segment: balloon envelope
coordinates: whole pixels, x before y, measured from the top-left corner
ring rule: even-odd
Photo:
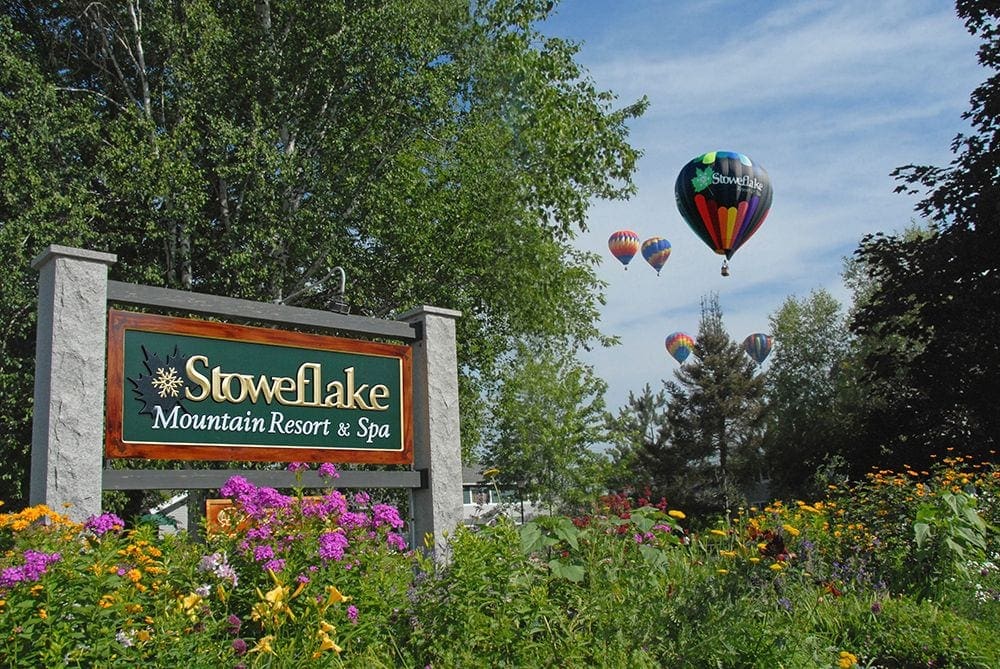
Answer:
[[[640,239],[637,233],[631,230],[620,230],[615,232],[609,237],[608,244],[611,253],[626,267],[633,257],[639,250],[640,246]]]
[[[767,358],[772,348],[773,340],[771,336],[763,333],[754,333],[747,336],[743,343],[744,351],[760,365]]]
[[[645,260],[656,270],[658,274],[669,258],[671,251],[671,245],[668,240],[658,237],[653,237],[643,242],[641,248],[641,252]]]
[[[665,345],[667,350],[679,363],[683,363],[692,352],[695,344],[694,339],[688,334],[681,332],[676,332],[666,336]]]
[[[717,253],[730,258],[762,225],[769,211],[772,200],[772,188],[767,172],[745,155],[736,152],[716,151],[694,158],[680,171],[675,186],[675,199],[681,215],[699,238]]]

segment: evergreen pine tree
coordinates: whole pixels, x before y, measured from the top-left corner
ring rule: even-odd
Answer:
[[[728,510],[760,476],[762,431],[764,410],[763,393],[764,389],[763,376],[756,373],[756,366],[725,330],[717,295],[713,294],[702,300],[702,314],[693,358],[675,372],[676,381],[665,382],[668,397],[664,438],[646,444],[640,459],[656,485],[656,491],[666,495],[673,504],[701,510]]]

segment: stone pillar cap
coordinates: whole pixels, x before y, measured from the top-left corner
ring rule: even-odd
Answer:
[[[117,255],[108,253],[53,244],[48,246],[37,256],[31,262],[31,267],[37,269],[54,258],[60,256],[95,262],[103,263],[109,265],[117,263]]]

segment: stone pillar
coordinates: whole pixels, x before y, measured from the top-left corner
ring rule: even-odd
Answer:
[[[30,504],[44,504],[79,521],[101,511],[104,432],[104,406],[108,267],[118,260],[114,254],[51,245],[32,261],[32,267],[40,271],[37,325],[32,452],[30,475]]]
[[[413,396],[414,468],[427,471],[427,486],[413,491],[414,533],[418,547],[422,545],[426,536],[432,535],[435,557],[446,559],[446,536],[452,533],[462,520],[462,474],[457,357],[455,320],[462,314],[457,311],[425,306],[402,315],[401,320],[418,325],[422,330],[422,338],[413,345]]]

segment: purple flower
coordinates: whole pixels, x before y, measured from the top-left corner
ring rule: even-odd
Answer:
[[[301,462],[292,462],[287,465],[287,470],[293,472],[300,472],[304,470],[308,470],[309,468],[308,464]]]
[[[220,490],[220,494],[226,497],[237,498],[246,495],[252,494],[257,488],[243,477],[239,476],[233,476],[226,482]]]
[[[876,600],[871,606],[871,612],[876,615],[880,613],[882,609],[882,606],[880,602]]]
[[[230,614],[227,619],[227,631],[231,634],[235,635],[239,634],[242,625],[242,621],[238,616],[234,614]]]
[[[341,532],[329,532],[320,535],[318,553],[320,558],[325,561],[333,560],[338,561],[342,560],[344,555],[345,550],[348,546],[349,542],[345,534]]]
[[[402,535],[395,533],[389,533],[386,538],[386,542],[388,546],[404,553],[407,549],[406,539]]]
[[[321,478],[329,478],[334,479],[340,476],[334,464],[330,463],[322,463],[318,469],[318,473]]]
[[[398,510],[394,506],[383,504],[377,504],[373,506],[372,517],[375,528],[385,525],[387,525],[394,529],[399,529],[403,527],[404,521],[400,518]]]
[[[370,502],[370,495],[366,492],[362,491],[355,494],[353,500],[356,505],[361,506],[367,506]]]
[[[235,569],[230,564],[222,564],[215,571],[216,576],[221,580],[229,581],[232,587],[236,587],[238,584],[238,575]]]
[[[277,573],[283,570],[287,560],[280,558],[270,560],[263,565],[263,570]]]
[[[225,561],[223,554],[218,552],[216,552],[211,554],[202,556],[198,566],[198,571],[213,571]]]
[[[85,521],[84,528],[99,536],[113,530],[120,530],[124,528],[124,521],[114,513],[105,513],[100,515],[92,516]]]
[[[350,511],[346,511],[340,515],[340,522],[341,526],[347,529],[365,527],[368,523],[368,517],[363,513],[359,513]]]
[[[49,565],[62,559],[59,552],[49,554],[29,549],[23,552],[24,564],[20,566],[14,566],[3,569],[0,573],[0,588],[10,588],[20,582],[37,582],[46,571]]]
[[[265,517],[268,513],[289,507],[293,498],[281,494],[272,488],[258,488],[241,476],[232,476],[220,490],[221,495],[232,498],[243,511],[253,518],[260,519]]]
[[[356,606],[352,605],[348,605],[346,610],[347,616],[350,622],[356,624],[358,617],[358,610]]]
[[[256,562],[260,562],[274,558],[274,553],[273,548],[269,545],[265,544],[263,545],[259,545],[254,548],[254,559]]]
[[[791,611],[792,607],[792,604],[790,600],[784,597],[783,597],[778,600],[777,604],[787,611]]]
[[[237,656],[241,656],[245,654],[248,648],[246,642],[240,638],[236,638],[232,643],[232,648],[234,652]]]

